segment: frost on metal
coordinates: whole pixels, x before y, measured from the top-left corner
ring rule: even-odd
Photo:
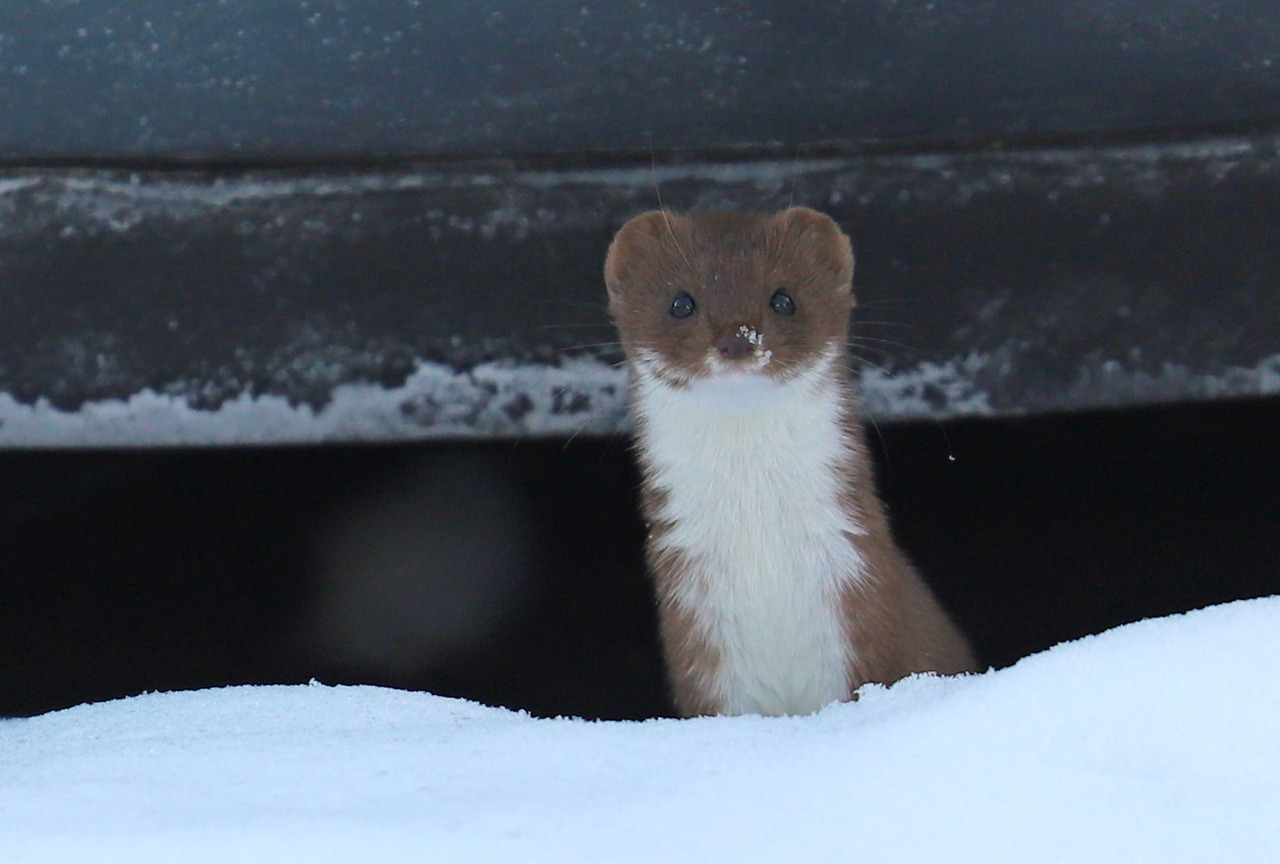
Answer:
[[[322,408],[293,404],[283,397],[242,395],[211,409],[193,408],[184,397],[142,391],[125,400],[90,401],[76,411],[60,411],[43,400],[29,406],[0,393],[0,447],[233,445],[605,435],[627,430],[625,370],[597,360],[574,359],[556,366],[487,364],[462,372],[440,364],[422,364],[401,387],[388,388],[373,384],[343,384],[335,388],[331,400]],[[1008,358],[974,354],[944,362],[927,362],[891,375],[879,369],[866,369],[861,376],[864,414],[878,421],[1006,415],[1034,410],[1067,410],[1102,406],[1280,394],[1280,353],[1267,358],[1253,368],[1230,367],[1209,375],[1168,363],[1157,373],[1128,370],[1116,361],[1102,361],[1083,370],[1071,387],[1009,399],[982,388],[1008,364]]]
[[[879,419],[913,419],[942,416],[977,416],[995,413],[988,394],[979,389],[975,379],[987,365],[987,358],[972,353],[967,357],[942,363],[924,362],[914,368],[892,373],[876,368],[865,367],[861,373],[862,409],[867,415]]]
[[[401,387],[387,388],[374,384],[342,384],[334,389],[330,401],[321,408],[295,404],[282,397],[241,395],[212,410],[193,408],[184,397],[162,395],[146,389],[125,400],[90,401],[76,411],[59,411],[42,400],[32,405],[20,404],[7,394],[0,394],[0,447],[127,446],[345,442],[608,434],[620,427],[625,413],[626,372],[596,360],[567,360],[558,366],[486,364],[461,372],[440,364],[422,364]]]
[[[1076,381],[1063,396],[1068,402],[1093,405],[1115,405],[1153,403],[1180,400],[1206,400],[1280,394],[1280,353],[1264,358],[1254,367],[1228,367],[1211,374],[1197,372],[1179,364],[1166,362],[1154,371],[1129,371],[1119,361],[1107,360],[1083,366]]]
[[[1268,356],[1252,367],[1228,366],[1212,371],[1198,371],[1177,363],[1165,362],[1154,370],[1133,368],[1115,359],[1092,359],[1080,366],[1073,381],[1057,387],[1026,388],[1018,384],[1016,351],[1006,350],[990,353],[973,353],[944,362],[924,362],[912,368],[892,373],[869,367],[860,374],[864,413],[878,420],[903,420],[1006,415],[1193,401],[1280,395],[1280,354]]]

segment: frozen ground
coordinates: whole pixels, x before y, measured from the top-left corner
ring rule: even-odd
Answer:
[[[1135,624],[1035,655],[1006,670],[957,680],[918,677],[804,718],[717,718],[620,724],[543,719],[432,696],[367,687],[272,686],[149,695],[0,723],[0,862],[268,862],[591,861],[1089,862],[1280,861],[1280,598],[1268,598]]]

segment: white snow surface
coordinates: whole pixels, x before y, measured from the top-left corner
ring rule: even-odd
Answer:
[[[0,862],[35,862],[598,862],[1093,862],[1280,861],[1280,598],[1266,598],[1138,623],[1054,648],[1003,670],[956,679],[918,676],[806,717],[591,722],[541,718],[430,695],[369,687],[261,686],[151,694],[0,723]]]

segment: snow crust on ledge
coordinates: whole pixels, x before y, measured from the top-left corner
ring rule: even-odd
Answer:
[[[278,396],[242,394],[213,410],[192,408],[186,398],[145,390],[126,399],[89,402],[76,411],[60,411],[42,400],[32,405],[20,404],[9,395],[0,392],[0,447],[296,444],[343,441],[390,441],[414,439],[543,436],[607,433],[619,427],[626,412],[626,371],[595,360],[567,359],[557,366],[489,363],[464,372],[442,364],[424,363],[399,387],[389,388],[373,384],[344,384],[336,386],[328,403],[319,409]]]
[[[235,445],[605,435],[628,430],[626,370],[595,358],[565,358],[558,365],[487,363],[462,372],[444,364],[424,363],[398,388],[368,383],[335,385],[328,403],[318,409],[279,396],[242,394],[215,409],[193,408],[186,397],[145,390],[128,398],[89,402],[76,411],[61,411],[44,400],[26,405],[0,392],[0,447]],[[1228,367],[1213,375],[1168,363],[1155,372],[1135,370],[1109,359],[1083,366],[1076,380],[1056,391],[1010,395],[999,390],[1017,359],[1004,350],[990,354],[974,353],[941,362],[926,361],[891,374],[871,366],[861,370],[859,384],[864,414],[877,421],[1000,415],[1280,394],[1280,353],[1265,358],[1252,368]]]

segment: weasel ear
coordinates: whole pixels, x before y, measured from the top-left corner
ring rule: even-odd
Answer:
[[[805,262],[819,267],[834,276],[841,289],[851,292],[854,261],[851,240],[829,216],[807,207],[792,207],[777,213],[774,219],[780,225],[783,246],[792,248]]]
[[[624,239],[632,242],[639,241],[660,239],[669,235],[669,221],[676,215],[660,210],[651,210],[634,217],[624,224],[617,233],[615,240]]]
[[[604,271],[606,285],[611,299],[619,293],[628,273],[634,268],[637,260],[650,257],[657,248],[668,243],[672,235],[672,222],[678,220],[680,216],[664,211],[648,211],[633,218],[624,224],[615,235],[611,243],[606,257]]]

